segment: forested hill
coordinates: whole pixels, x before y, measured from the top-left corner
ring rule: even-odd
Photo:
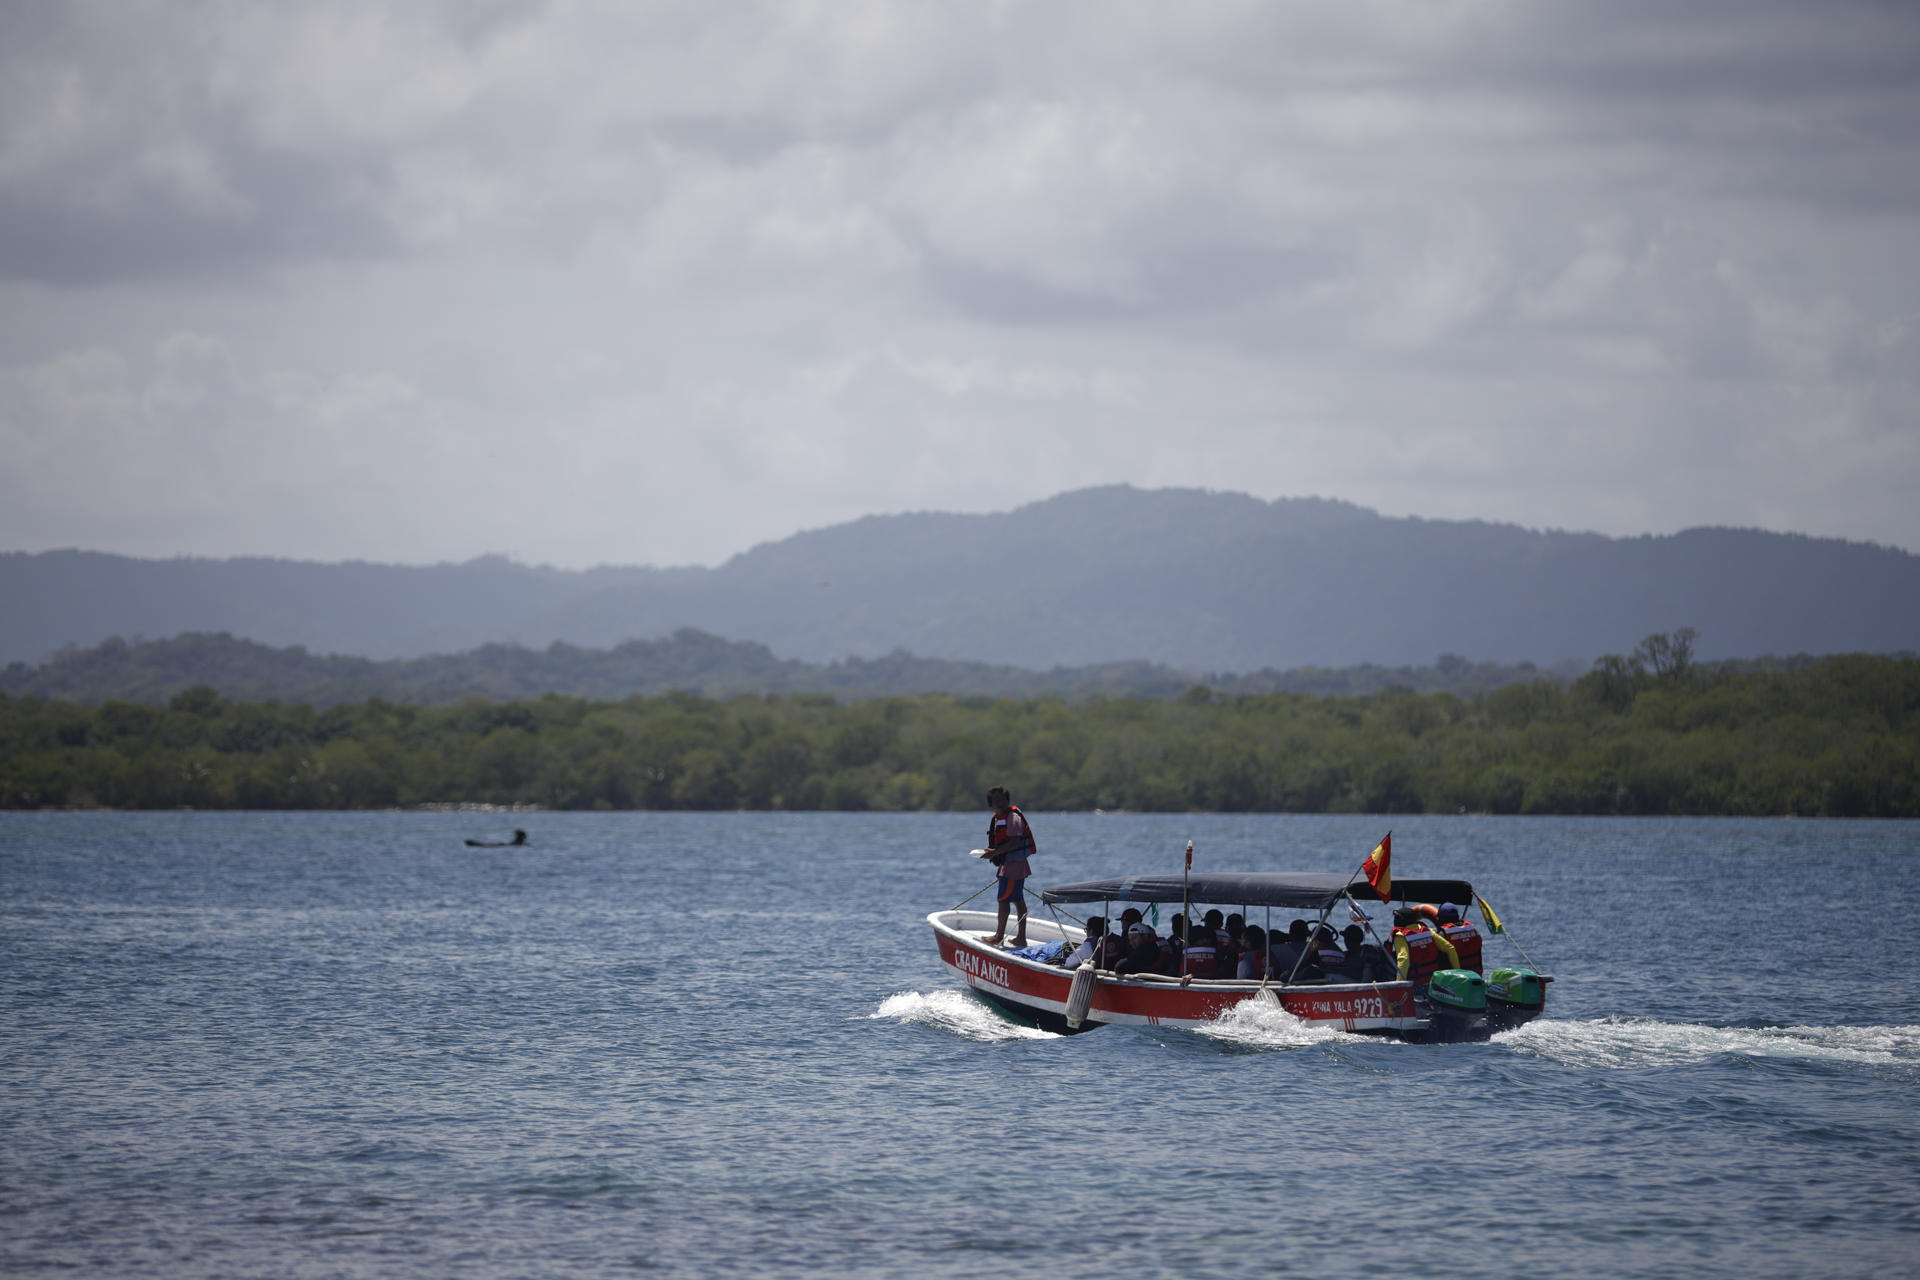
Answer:
[[[1429,663],[1445,652],[1491,661],[1553,663],[1624,651],[1649,633],[1696,627],[1703,660],[1766,654],[1920,651],[1920,558],[1898,548],[1722,527],[1626,539],[1473,522],[1387,518],[1351,504],[1313,499],[1265,501],[1239,494],[1113,487],[1070,492],[1005,513],[877,515],[752,548],[717,568],[553,570],[493,558],[433,567],[248,560],[139,560],[76,551],[0,555],[0,661],[40,661],[67,645],[92,646],[109,637],[222,631],[266,644],[382,659],[459,652],[501,642],[542,649],[553,641],[604,648],[689,628],[766,645],[782,658],[821,662],[907,651],[927,657],[1036,669],[1140,661],[1196,672]]]
[[[1130,662],[1038,671],[905,654],[821,664],[779,659],[763,644],[729,641],[686,628],[665,639],[627,642],[605,651],[558,644],[539,650],[497,644],[458,654],[383,661],[271,647],[225,635],[192,634],[131,644],[116,637],[89,649],[64,651],[42,665],[13,664],[0,673],[0,694],[96,704],[114,700],[158,705],[200,685],[235,701],[302,703],[325,707],[377,698],[398,703],[442,705],[477,696],[498,700],[530,699],[549,693],[604,700],[681,691],[718,699],[744,694],[826,694],[845,701],[927,693],[998,697],[1175,697],[1200,682],[1228,694],[1287,693],[1360,696],[1394,687],[1466,695],[1550,675],[1569,680],[1580,672],[1570,666],[1546,673],[1531,664],[1473,663],[1452,654],[1425,668],[1368,666],[1197,676],[1157,664]]]
[[[114,701],[98,707],[0,696],[0,808],[362,808],[460,803],[635,809],[974,809],[986,784],[1005,780],[1029,809],[1807,815],[1920,818],[1920,660],[1862,656],[1824,658],[1792,669],[1741,672],[1689,664],[1681,637],[1651,636],[1632,656],[1608,656],[1569,686],[1542,679],[1469,697],[1392,691],[1355,699],[1280,694],[1226,698],[1196,688],[1176,699],[987,699],[932,695],[847,702],[812,695],[703,699],[682,693],[609,702],[557,697],[419,708],[378,700],[330,708],[225,701],[206,688],[186,691],[161,708]]]

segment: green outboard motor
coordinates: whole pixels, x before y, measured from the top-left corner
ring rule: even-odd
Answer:
[[[1502,968],[1494,971],[1487,979],[1486,1002],[1488,1021],[1497,1031],[1518,1026],[1539,1016],[1544,1012],[1546,986],[1553,979],[1526,968]]]
[[[1432,1039],[1445,1041],[1483,1038],[1487,1035],[1488,983],[1481,975],[1465,969],[1442,969],[1432,975],[1426,994],[1432,1017]]]

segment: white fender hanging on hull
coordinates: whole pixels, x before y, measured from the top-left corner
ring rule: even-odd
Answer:
[[[1078,1029],[1087,1018],[1097,981],[1097,975],[1093,961],[1089,959],[1081,964],[1075,973],[1068,997],[1065,1016],[1067,1024],[1070,1028]]]

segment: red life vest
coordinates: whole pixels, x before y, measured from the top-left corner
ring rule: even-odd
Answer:
[[[1394,927],[1391,937],[1404,939],[1409,949],[1409,971],[1406,977],[1418,986],[1428,985],[1432,976],[1440,967],[1440,954],[1432,933],[1424,923],[1408,926]]]
[[[1017,805],[1010,804],[1006,815],[994,814],[990,819],[986,848],[993,854],[1001,878],[1008,879],[1023,877],[1030,874],[1029,858],[1036,850],[1029,823]]]
[[[1337,947],[1319,947],[1312,954],[1314,960],[1324,972],[1330,976],[1340,976],[1347,964],[1347,956],[1344,950]]]
[[[1477,929],[1465,920],[1441,926],[1440,931],[1455,948],[1458,954],[1458,967],[1478,973],[1483,972],[1482,961],[1482,939]]]
[[[1216,977],[1218,952],[1214,946],[1202,943],[1197,943],[1187,947],[1184,953],[1182,965],[1182,974],[1205,978]]]

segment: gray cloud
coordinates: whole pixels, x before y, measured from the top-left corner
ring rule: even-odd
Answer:
[[[12,5],[0,23],[0,545],[421,560],[502,551],[561,562],[714,560],[764,538],[877,510],[1006,508],[1069,487],[1115,481],[1341,496],[1390,511],[1630,532],[1724,521],[1920,545],[1915,331],[1920,328],[1920,20],[1907,5],[1851,3],[1166,6],[1141,3],[960,5],[114,4]]]

